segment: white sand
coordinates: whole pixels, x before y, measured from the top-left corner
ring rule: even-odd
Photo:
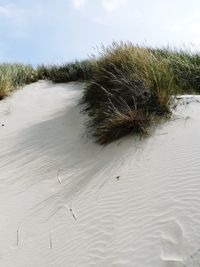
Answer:
[[[80,113],[77,104],[82,92],[78,84],[56,85],[46,82],[40,82],[26,87],[0,103],[0,267],[7,267],[111,267],[153,267],[200,266],[200,104],[195,101],[199,97],[193,97],[189,105],[181,105],[176,115],[176,119],[159,127],[153,136],[144,140],[136,140],[136,138],[127,138],[104,148],[95,144],[85,135],[84,118]]]

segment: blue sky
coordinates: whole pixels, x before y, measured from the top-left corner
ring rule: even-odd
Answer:
[[[69,61],[76,59],[82,59],[95,52],[95,47],[103,44],[108,45],[114,40],[128,40],[134,43],[158,46],[175,45],[179,46],[193,44],[198,49],[200,42],[200,0],[128,0],[20,0],[0,0],[0,61],[21,62],[36,64],[45,63],[57,63]]]

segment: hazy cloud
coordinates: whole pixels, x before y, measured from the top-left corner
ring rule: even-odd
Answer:
[[[73,4],[76,9],[78,9],[84,6],[86,2],[86,0],[73,0]]]
[[[112,12],[119,8],[120,6],[124,4],[126,0],[103,0],[102,4],[103,6],[108,12]]]
[[[14,20],[18,19],[24,15],[24,10],[23,9],[16,6],[16,5],[9,3],[11,4],[0,4],[0,19],[3,18],[9,18]]]
[[[111,12],[115,11],[117,9],[127,1],[125,0],[99,0],[97,3],[103,7],[106,11]],[[77,9],[79,9],[85,6],[86,2],[89,2],[89,0],[72,0],[73,4],[73,6]],[[92,4],[92,2],[94,1],[90,0]]]
[[[38,19],[43,17],[43,13],[42,8],[40,5],[32,5],[24,7],[11,3],[13,2],[8,3],[0,3],[0,26],[1,32],[4,28],[3,27],[7,28],[6,34],[15,37],[23,37],[29,34],[29,24],[33,21],[37,21]]]
[[[143,44],[146,39],[148,45],[175,45],[184,42],[200,43],[200,20],[199,16],[200,8],[200,0],[192,0],[192,5],[186,0],[156,0],[152,1],[142,0],[60,0],[48,0],[43,1],[39,0],[0,0],[0,59],[8,59],[11,61],[29,60],[33,62],[52,62],[65,58],[69,60],[84,58],[91,52],[92,47],[104,43],[105,45],[109,44],[114,40],[129,40],[135,43]]]

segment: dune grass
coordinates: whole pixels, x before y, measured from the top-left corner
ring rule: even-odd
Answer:
[[[164,116],[168,117],[171,112],[171,105],[173,101],[173,97],[178,89],[178,85],[173,73],[168,57],[162,56],[162,60],[156,53],[149,50],[149,49],[122,43],[119,44],[115,43],[107,48],[103,47],[96,63],[92,79],[85,90],[82,102],[85,106],[84,110],[88,112],[90,118],[88,126],[92,131],[98,142],[102,144],[107,144],[127,134],[134,133],[147,134],[149,126],[151,123],[156,121]]]
[[[60,65],[51,65],[49,66],[41,65],[34,69],[31,65],[19,64],[0,64],[0,101],[7,96],[16,89],[24,85],[37,81],[41,79],[46,80],[50,80],[57,83],[65,82],[78,81],[87,81],[92,78],[93,72],[93,65],[96,63],[91,60],[87,60],[83,61],[74,61],[76,62]]]
[[[65,82],[78,81],[85,82],[85,87],[81,103],[83,106],[83,111],[87,112],[89,116],[87,127],[92,133],[100,144],[106,144],[111,142],[128,134],[137,133],[141,135],[147,135],[151,125],[164,118],[168,118],[171,116],[174,99],[177,94],[192,93],[200,93],[200,54],[178,49],[163,48],[159,49],[136,46],[130,43],[124,43],[113,43],[110,47],[101,47],[97,56],[87,60],[74,62],[60,65],[41,65],[34,69],[31,65],[15,64],[0,64],[0,99],[2,99],[15,89],[21,86],[41,79],[50,80],[57,83]]]
[[[37,71],[39,79],[45,79],[50,80],[57,83],[71,82],[74,81],[84,81],[88,80],[92,77],[93,73],[93,67],[95,63],[91,60],[86,60],[82,61],[76,61],[71,63],[60,65],[51,65],[47,66],[43,65],[38,66]]]
[[[0,64],[0,100],[7,96],[13,91],[18,88],[26,84],[28,84],[34,82],[38,80],[37,75],[37,73],[31,65],[17,64]]]
[[[200,55],[187,51],[175,49],[155,49],[136,46],[130,43],[124,43],[114,43],[110,46],[101,48],[94,67],[92,78],[86,87],[84,93],[82,100],[82,104],[84,104],[84,111],[88,113],[89,119],[87,126],[100,144],[106,144],[128,134],[137,133],[141,135],[147,135],[152,124],[157,122],[161,119],[170,117],[172,112],[173,103],[177,94],[192,93],[200,93]]]
[[[179,87],[179,92],[182,93],[200,93],[200,54],[196,53],[192,53],[190,50],[184,51],[186,50],[170,49],[151,49],[150,51],[160,60],[164,59],[163,58],[163,57],[168,59],[170,67],[172,70],[175,79],[177,84]]]

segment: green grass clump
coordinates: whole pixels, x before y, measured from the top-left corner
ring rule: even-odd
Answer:
[[[34,82],[38,80],[37,76],[37,72],[35,71],[31,65],[17,64],[0,64],[0,100],[7,96],[13,91],[21,86]]]
[[[194,53],[189,50],[181,50],[173,49],[173,50],[169,48],[170,49],[150,49],[150,50],[160,61],[164,58],[168,59],[170,65],[170,69],[172,70],[174,77],[179,88],[179,93],[200,93],[200,56],[198,53]]]
[[[200,56],[198,55],[193,55],[189,57],[188,56],[183,58],[181,57],[173,59],[171,62],[174,74],[176,78],[178,84],[180,88],[183,93],[200,93]]]
[[[136,132],[142,134],[147,134],[148,128],[152,121],[156,121],[164,116],[169,116],[171,109],[172,97],[178,89],[178,85],[171,66],[168,57],[162,55],[162,59],[146,48],[142,48],[131,44],[118,43],[113,43],[113,45],[107,48],[104,47],[100,52],[100,56],[96,62],[92,79],[85,90],[82,102],[85,106],[84,110],[88,112],[90,119],[88,125],[99,143],[106,144],[127,134]]]
[[[76,61],[72,63],[64,64],[60,66],[58,65],[52,65],[48,66],[42,65],[37,68],[38,75],[40,79],[47,79],[57,83],[62,83],[74,81],[84,81],[88,80],[92,77],[93,73],[93,67],[95,63],[91,60],[85,60],[83,61]]]

